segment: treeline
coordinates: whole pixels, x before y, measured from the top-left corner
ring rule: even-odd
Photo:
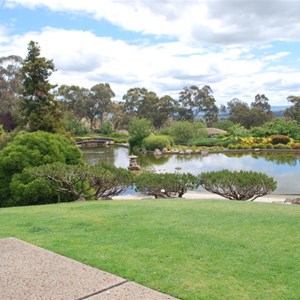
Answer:
[[[52,60],[41,57],[39,45],[32,41],[28,47],[28,56],[24,59],[14,55],[0,58],[0,122],[6,131],[10,131],[17,127],[26,128],[32,131],[41,130],[52,132],[69,131],[78,134],[85,133],[89,130],[100,130],[107,131],[123,129],[128,129],[134,118],[143,118],[149,120],[155,129],[159,129],[169,124],[173,121],[185,121],[194,122],[200,119],[207,127],[224,127],[225,122],[219,122],[219,112],[224,111],[228,112],[228,120],[247,129],[258,126],[270,121],[274,118],[268,99],[264,94],[257,94],[250,105],[240,99],[234,98],[225,105],[217,106],[211,87],[207,85],[200,87],[193,85],[183,88],[179,93],[177,100],[168,95],[160,96],[144,87],[131,87],[123,97],[122,101],[114,101],[115,94],[109,83],[98,83],[89,89],[73,85],[67,85],[55,86],[49,83],[48,78],[55,70],[55,66]],[[300,96],[289,96],[288,99],[293,105],[284,112],[284,118],[300,122]]]

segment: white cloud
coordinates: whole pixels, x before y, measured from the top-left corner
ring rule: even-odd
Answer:
[[[194,39],[194,42],[226,44],[252,42],[263,42],[275,40],[295,40],[299,39],[300,21],[299,17],[300,7],[298,0],[263,0],[259,1],[245,0],[163,0],[103,0],[99,1],[87,0],[6,0],[4,4],[8,7],[23,6],[33,9],[44,6],[53,11],[66,12],[72,14],[84,14],[96,19],[104,19],[124,29],[145,34],[166,35],[178,38],[182,40]]]
[[[278,53],[260,60],[251,55],[251,48],[243,47],[225,47],[221,50],[209,51],[204,48],[199,48],[180,42],[172,42],[147,46],[143,45],[139,46],[128,44],[126,42],[106,37],[100,37],[91,32],[59,29],[48,27],[39,32],[30,32],[22,36],[12,36],[8,37],[0,31],[0,41],[5,39],[5,45],[0,48],[0,56],[15,54],[25,57],[27,45],[30,40],[38,41],[41,47],[42,56],[53,59],[58,71],[53,74],[51,79],[53,83],[64,84],[75,84],[80,86],[89,87],[100,82],[109,82],[120,100],[128,89],[136,86],[145,87],[156,92],[160,95],[169,94],[176,98],[181,88],[194,84],[201,86],[207,84],[211,85],[219,104],[224,103],[238,96],[241,100],[251,102],[257,93],[265,93],[273,103],[281,104],[286,98],[288,91],[295,91],[296,87],[300,88],[300,73],[287,69],[287,73],[275,72],[268,68],[270,62],[276,61],[288,54],[283,52]],[[280,87],[283,92],[278,92]]]
[[[300,86],[300,72],[293,65],[287,66],[283,64],[283,59],[292,53],[285,51],[275,51],[271,40],[299,39],[300,22],[299,15],[300,7],[296,1],[273,0],[269,1],[223,0],[153,0],[100,0],[5,0],[5,6],[11,8],[21,6],[36,10],[40,7],[46,7],[54,12],[62,12],[71,14],[83,14],[97,20],[104,19],[126,30],[157,35],[167,35],[175,39],[171,42],[153,44],[145,43],[133,43],[107,36],[97,36],[94,32],[47,27],[37,28],[35,32],[28,32],[22,35],[10,35],[8,29],[0,25],[0,57],[15,53],[25,58],[28,41],[32,40],[40,42],[43,56],[53,59],[58,71],[54,73],[51,79],[53,83],[78,85],[88,87],[100,82],[109,82],[119,99],[130,88],[137,86],[145,87],[156,92],[160,95],[169,94],[176,98],[181,88],[194,84],[201,86],[207,84],[211,86],[219,103],[225,103],[235,97],[250,103],[257,93],[265,93],[274,104],[285,104],[287,95],[296,93]],[[260,50],[260,58],[255,54]]]

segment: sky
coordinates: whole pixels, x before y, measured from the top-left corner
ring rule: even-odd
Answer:
[[[109,83],[119,101],[130,88],[144,87],[160,96],[169,95],[178,100],[180,90],[193,84],[200,88],[207,84],[211,87],[218,105],[225,104],[235,97],[250,104],[257,94],[265,94],[273,106],[288,105],[287,96],[300,94],[300,0],[64,0],[0,0],[0,57],[14,54],[26,58],[28,43],[32,40],[39,43],[42,56],[53,60],[56,70],[51,76],[50,83],[73,85],[89,88],[98,83]]]

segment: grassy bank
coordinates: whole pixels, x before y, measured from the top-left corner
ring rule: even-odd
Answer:
[[[224,201],[170,200],[148,200],[146,201],[117,201],[77,203],[29,207],[9,208],[0,208],[0,238],[13,236],[134,281],[183,299],[299,299],[300,291],[299,281],[300,273],[300,237],[299,232],[300,206],[259,203],[251,203]]]

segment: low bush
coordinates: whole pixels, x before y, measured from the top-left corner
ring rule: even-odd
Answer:
[[[68,195],[74,199],[83,200],[90,199],[107,199],[117,195],[125,191],[133,182],[133,176],[131,172],[125,169],[119,168],[107,163],[100,163],[93,166],[87,165],[68,165],[60,163],[53,163],[55,164],[44,165],[30,169],[30,174],[36,178],[42,178],[48,180],[51,184],[52,188],[55,192]]]
[[[155,151],[153,150],[158,149],[162,150],[164,148],[171,149],[171,148],[174,144],[173,138],[169,136],[161,135],[150,135],[143,140],[142,144],[143,148],[148,149],[146,150]]]
[[[209,146],[207,147],[214,146],[218,146],[222,145],[222,141],[221,139],[213,138],[204,137],[200,137],[200,138],[193,139],[188,142],[188,146]]]
[[[276,181],[271,177],[267,176],[266,174],[250,171],[235,171],[224,170],[220,171],[210,172],[199,174],[199,181],[201,186],[208,191],[214,193],[231,200],[241,200],[245,201],[248,200],[252,201],[259,197],[263,196],[270,193],[276,189],[277,185]]]
[[[190,190],[196,189],[199,185],[197,177],[191,174],[187,173],[183,174],[175,173],[176,174],[168,173],[159,173],[161,174],[146,172],[136,176],[135,181],[136,191],[140,192],[147,195],[151,195],[157,198],[168,198],[177,197],[182,198],[183,194]]]
[[[279,144],[285,144],[285,145],[289,143],[290,142],[290,138],[288,136],[284,135],[272,135],[268,137],[271,139],[271,143],[274,145]]]
[[[266,144],[266,149],[274,149],[274,148],[273,144],[269,143]]]
[[[292,149],[292,147],[288,145],[279,143],[280,144],[275,144],[274,147],[274,149]]]
[[[294,149],[298,149],[296,150],[300,149],[300,143],[295,143],[291,146],[293,150]]]

